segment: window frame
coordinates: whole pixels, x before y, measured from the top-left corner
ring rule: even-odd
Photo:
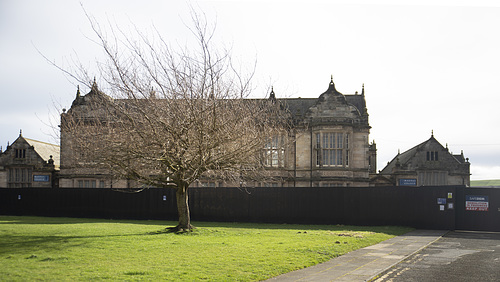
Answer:
[[[7,186],[10,188],[31,187],[32,187],[33,169],[34,168],[28,167],[10,167],[8,170],[8,181]]]
[[[18,159],[25,159],[26,157],[26,149],[15,149],[15,158]]]
[[[426,158],[427,161],[439,161],[439,156],[438,151],[427,151]]]
[[[315,147],[316,161],[316,167],[334,168],[337,167],[349,167],[350,153],[350,133],[342,131],[319,131],[314,134],[315,138]]]
[[[264,167],[269,168],[285,168],[285,142],[286,144],[285,136],[281,135],[274,135],[266,138],[267,140],[262,151],[262,163]]]
[[[77,182],[78,188],[97,188],[97,183],[98,185],[97,179],[78,179]]]

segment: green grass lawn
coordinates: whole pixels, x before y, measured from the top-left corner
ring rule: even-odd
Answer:
[[[498,180],[471,180],[471,187],[480,186],[486,186],[484,187],[491,186],[499,186],[500,188],[500,179],[496,179]]]
[[[0,281],[63,280],[169,280],[192,281],[199,280],[222,281],[250,281],[261,280],[326,261],[332,258],[362,247],[368,246],[412,230],[402,227],[367,227],[312,225],[284,225],[194,222],[198,228],[193,232],[184,234],[164,233],[165,227],[175,226],[177,222],[86,219],[0,216]]]

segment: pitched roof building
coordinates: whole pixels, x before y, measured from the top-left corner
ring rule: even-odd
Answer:
[[[290,133],[292,139],[286,152],[290,161],[284,162],[281,171],[286,173],[290,176],[278,185],[287,186],[313,187],[318,186],[369,186],[369,177],[370,171],[376,172],[376,148],[369,145],[369,134],[370,128],[364,90],[364,85],[361,94],[344,95],[337,90],[332,78],[326,91],[317,98],[307,98],[277,99],[291,115],[294,126]],[[271,92],[271,100],[274,96],[274,92]]]
[[[45,187],[49,188],[58,186],[58,176],[60,157],[60,149],[58,145],[43,142],[23,137],[21,132],[18,138],[10,145],[9,144],[4,152],[0,151],[0,188],[7,188],[36,187]]]
[[[370,174],[376,172],[376,149],[375,144],[369,145],[369,134],[370,128],[365,98],[364,85],[361,94],[344,95],[337,90],[332,79],[328,85],[328,89],[317,98],[293,98],[285,99],[277,98],[273,90],[270,94],[269,99],[279,103],[287,116],[292,119],[293,126],[288,133],[280,136],[271,136],[269,142],[262,150],[263,163],[273,180],[261,183],[246,183],[252,186],[306,187],[321,186],[369,186]],[[62,158],[60,187],[117,187],[122,186],[129,187],[131,183],[119,182],[107,178],[105,171],[88,170],[74,166],[75,159],[81,152],[72,152],[69,148],[70,137],[65,132],[61,132],[61,154]],[[70,110],[62,115],[62,124],[64,115],[78,112],[84,115],[93,115],[86,110],[86,106],[93,99],[101,99],[104,94],[98,90],[95,81],[89,94],[81,96],[79,89]],[[234,184],[220,182],[215,179],[203,179],[193,185],[205,186],[233,186]],[[123,99],[121,103],[127,102]]]
[[[448,147],[443,147],[435,138],[433,134],[428,140],[402,153],[400,153],[391,161],[387,165],[380,173],[378,179],[374,179],[373,183],[377,182],[382,185],[389,184],[399,186],[426,186],[449,185],[461,185],[470,186],[470,164],[467,157],[465,158],[463,152],[459,155],[450,153]],[[381,177],[385,178],[385,184]]]

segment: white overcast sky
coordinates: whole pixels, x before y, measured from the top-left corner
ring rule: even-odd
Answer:
[[[183,44],[189,36],[184,23],[190,23],[189,6],[206,13],[209,21],[217,24],[217,41],[231,47],[234,56],[251,65],[257,60],[254,97],[265,97],[271,84],[278,97],[317,97],[326,90],[332,74],[338,91],[348,95],[360,91],[364,82],[371,129],[370,139],[376,142],[378,149],[378,170],[396,155],[430,138],[432,129],[437,140],[457,155],[462,150],[471,163],[471,179],[500,179],[500,1],[465,0],[459,1],[422,0],[418,1],[313,1],[138,1],[66,0],[54,1],[0,0],[0,145],[4,149],[18,137],[21,128],[25,137],[58,144],[51,127],[58,124],[58,109],[69,108],[75,96],[77,83],[46,62],[37,49],[50,59],[67,67],[76,58],[89,67],[102,56],[80,4],[100,22],[114,22],[127,31],[133,24],[141,30],[151,30],[152,24],[169,40]],[[82,93],[89,92],[82,84]]]

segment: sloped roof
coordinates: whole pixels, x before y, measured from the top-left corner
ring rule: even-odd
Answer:
[[[365,110],[366,108],[366,102],[363,95],[359,95],[355,94],[356,95],[344,95],[348,103],[356,107],[360,113],[361,115],[366,114]]]
[[[333,93],[343,98],[344,102],[356,108],[361,116],[367,117],[368,115],[366,109],[366,102],[364,94],[364,86],[361,94],[343,94],[337,91],[332,78],[327,90],[317,98],[276,98],[274,90],[272,90],[268,99],[279,101],[285,110],[289,111],[293,119],[299,119],[304,117],[310,108],[320,103],[326,94]],[[92,99],[92,97],[101,95],[106,97],[108,97],[99,90],[94,79],[94,81],[90,92],[83,96],[81,96],[79,88],[78,88],[76,97],[72,104],[70,111],[76,106],[85,105],[88,101],[86,100]],[[255,101],[264,100],[266,99],[247,99],[250,101]],[[115,99],[115,101],[127,101],[127,99]]]
[[[432,134],[431,138],[402,153],[400,153],[393,158],[389,164],[379,173],[384,174],[391,174],[396,164],[405,165],[414,157],[419,149],[424,147],[427,143],[435,141],[436,143],[437,141]]]
[[[398,164],[404,167],[414,158],[416,154],[429,144],[432,143],[439,146],[444,150],[447,151],[434,137],[433,134],[429,139],[404,152],[399,154],[394,157],[380,173],[383,174],[391,174],[396,165]],[[449,154],[455,160],[459,163],[465,163],[465,158],[461,155],[454,155]]]
[[[282,102],[286,109],[288,109],[293,116],[303,116],[308,110],[311,107],[317,102],[318,98],[285,98],[281,99],[278,99],[278,101]]]
[[[281,102],[282,102],[286,109],[288,109],[293,116],[302,116],[312,107],[317,104],[323,99],[326,94],[335,94],[338,96],[346,98],[344,101],[353,106],[358,110],[361,115],[366,115],[366,102],[364,96],[364,85],[363,87],[363,91],[361,95],[357,94],[345,95],[341,93],[336,90],[335,85],[332,79],[326,92],[320,95],[319,98],[286,98],[276,99]],[[275,97],[274,91],[271,92],[271,97]]]
[[[462,154],[458,155],[454,155],[452,156],[460,162],[460,163],[464,163],[466,160],[463,154],[463,151]]]
[[[26,138],[23,137],[29,145],[34,147],[34,149],[40,156],[44,161],[49,161],[51,155],[54,162],[54,166],[58,167],[60,163],[60,146],[57,145],[44,142]]]

